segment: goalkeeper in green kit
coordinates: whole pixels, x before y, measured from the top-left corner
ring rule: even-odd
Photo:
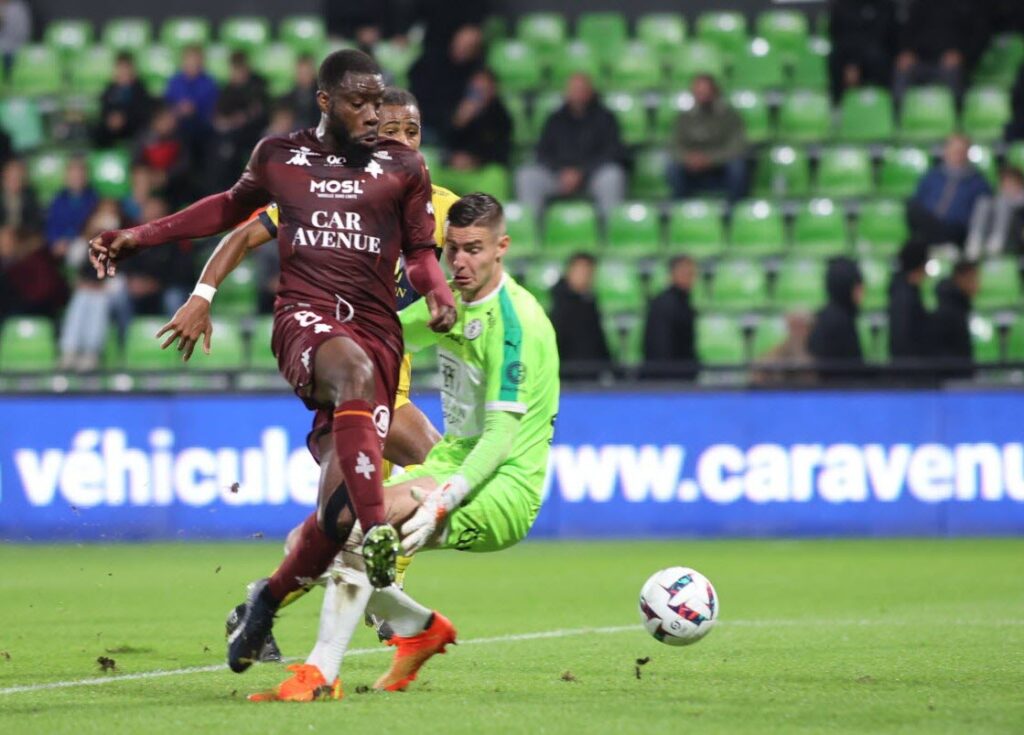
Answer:
[[[509,246],[502,207],[493,196],[477,193],[460,198],[449,211],[444,250],[456,296],[457,321],[449,333],[435,334],[428,328],[429,314],[422,300],[400,312],[407,351],[415,352],[437,344],[445,431],[422,465],[384,484],[388,522],[399,528],[405,554],[431,549],[452,549],[475,552],[499,551],[525,538],[539,511],[559,397],[558,356],[553,327],[535,298],[503,271],[503,261]],[[391,668],[375,684],[376,689],[404,690],[429,658],[455,642],[455,629],[445,617],[419,604],[397,586],[374,590],[365,576],[360,555],[361,530],[358,525],[339,530],[349,538],[330,571],[321,612],[319,638],[306,663],[289,667],[294,675],[272,691],[250,696],[253,701],[283,700],[298,701],[342,697],[338,674],[345,649],[365,611],[386,621],[395,634],[387,642],[397,648]]]

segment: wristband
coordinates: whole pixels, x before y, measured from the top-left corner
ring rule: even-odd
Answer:
[[[212,300],[217,290],[215,287],[200,282],[195,285],[192,295],[193,295],[203,299],[212,304]]]

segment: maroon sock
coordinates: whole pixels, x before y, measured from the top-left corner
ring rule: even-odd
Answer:
[[[327,569],[333,559],[343,546],[329,537],[317,526],[316,513],[312,513],[301,525],[298,538],[281,564],[270,578],[268,588],[271,595],[280,603],[289,593],[301,588],[303,580],[315,580]]]
[[[384,523],[386,518],[383,497],[381,470],[382,458],[382,446],[373,419],[373,408],[370,403],[360,400],[350,400],[341,404],[334,413],[333,424],[333,435],[335,450],[344,478],[350,501],[363,530],[367,531],[374,526]]]

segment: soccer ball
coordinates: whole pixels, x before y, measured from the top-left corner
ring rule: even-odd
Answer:
[[[693,644],[707,635],[714,626],[719,614],[719,604],[717,595],[710,581],[696,570],[684,567],[672,567],[655,572],[642,587],[639,599],[639,608],[644,627],[655,639],[669,645],[680,646]]]

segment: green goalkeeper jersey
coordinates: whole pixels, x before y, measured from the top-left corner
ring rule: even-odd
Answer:
[[[428,329],[429,309],[422,299],[400,312],[407,350],[413,353],[437,343],[444,426],[445,443],[458,454],[468,455],[483,432],[486,412],[496,410],[522,414],[512,451],[498,472],[527,484],[538,492],[544,480],[559,398],[559,362],[554,330],[545,312],[532,295],[505,273],[500,286],[486,297],[474,302],[463,302],[459,293],[454,294],[458,320],[449,332],[440,335]]]

